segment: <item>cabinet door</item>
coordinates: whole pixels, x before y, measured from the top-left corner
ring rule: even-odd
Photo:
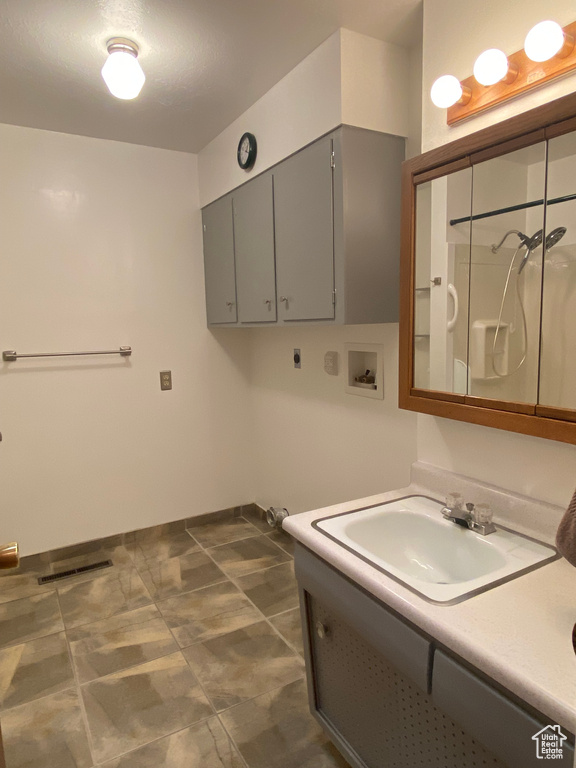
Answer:
[[[237,323],[236,289],[232,206],[231,197],[227,196],[215,202],[203,210],[203,224],[205,279],[207,318],[209,324]]]
[[[283,320],[317,320],[334,318],[334,263],[333,198],[332,139],[328,137],[320,140],[280,164],[274,172],[274,211],[276,246],[276,260],[279,318]]]
[[[483,680],[441,651],[436,651],[434,657],[432,687],[432,697],[435,704],[476,739],[492,751],[511,768],[538,768],[546,758],[553,760],[555,765],[572,768],[574,759],[573,736],[566,730],[555,724],[549,725],[548,721],[541,720],[525,711]]]
[[[237,278],[238,315],[240,322],[272,322],[277,320],[274,250],[273,191],[271,174],[266,174],[253,180],[236,191],[233,195],[234,229],[234,242]]]

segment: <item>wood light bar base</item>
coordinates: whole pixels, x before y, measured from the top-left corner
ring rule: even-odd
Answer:
[[[576,45],[568,44],[555,56],[545,62],[535,62],[529,59],[523,49],[508,56],[510,67],[518,70],[518,76],[509,84],[503,80],[491,86],[482,86],[472,75],[461,82],[464,92],[469,89],[471,93],[470,99],[464,104],[456,104],[447,109],[447,125],[453,125],[520,95],[530,90],[569,73],[576,69]],[[563,28],[568,40],[576,38],[576,21]]]

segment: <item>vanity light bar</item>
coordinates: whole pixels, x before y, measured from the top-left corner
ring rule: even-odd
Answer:
[[[576,69],[576,48],[572,43],[564,46],[550,59],[538,62],[530,59],[523,48],[508,56],[508,73],[514,73],[514,78],[510,75],[492,85],[487,86],[481,85],[473,75],[460,82],[464,92],[470,91],[470,98],[464,103],[457,103],[447,108],[447,125],[453,125],[520,95],[528,91],[567,74]],[[566,41],[573,41],[576,37],[576,21],[562,28]]]

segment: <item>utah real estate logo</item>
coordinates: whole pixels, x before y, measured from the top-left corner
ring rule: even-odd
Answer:
[[[562,759],[563,755],[563,744],[567,739],[560,729],[560,725],[548,725],[535,734],[532,738],[536,743],[536,755],[538,759]]]

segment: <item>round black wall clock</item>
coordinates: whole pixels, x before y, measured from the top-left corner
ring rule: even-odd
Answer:
[[[257,145],[255,136],[250,133],[244,133],[239,142],[237,152],[237,158],[240,168],[247,170],[251,169],[253,166],[256,158],[257,150]]]

